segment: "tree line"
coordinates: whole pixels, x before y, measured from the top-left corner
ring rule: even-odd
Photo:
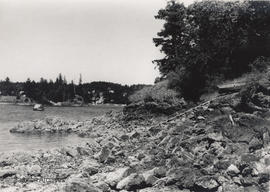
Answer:
[[[25,82],[12,82],[8,77],[4,80],[0,82],[0,89],[1,95],[5,95],[16,96],[19,98],[21,94],[25,94],[26,96],[39,103],[48,104],[48,101],[59,102],[69,101],[74,99],[75,95],[79,95],[83,98],[85,103],[91,103],[98,99],[102,96],[104,99],[104,103],[126,104],[129,102],[128,97],[135,91],[145,85],[133,85],[131,86],[108,82],[101,82],[82,83],[82,79],[80,75],[79,83],[75,84],[72,80],[69,84],[67,81],[60,73],[55,81],[42,78],[37,82],[28,78]]]
[[[179,91],[186,100],[198,100],[201,94],[208,90],[217,83],[226,80],[235,78],[253,70],[264,70],[269,66],[270,46],[270,1],[264,1],[211,1],[208,0],[196,2],[187,7],[176,1],[170,1],[165,8],[159,10],[158,15],[154,18],[164,20],[164,25],[160,32],[157,33],[157,37],[153,39],[154,43],[161,51],[165,56],[161,59],[153,61],[158,67],[162,75],[162,78],[169,79],[171,87]]]

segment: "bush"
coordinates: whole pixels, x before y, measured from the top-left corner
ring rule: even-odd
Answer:
[[[151,117],[156,115],[160,116],[161,115],[170,115],[187,107],[187,105],[183,98],[174,90],[168,88],[168,80],[164,80],[159,82],[152,86],[148,86],[143,88],[135,93],[128,98],[132,103],[124,108],[123,112],[127,115],[128,119],[137,119]]]
[[[257,72],[263,72],[267,71],[267,70],[270,65],[270,59],[269,57],[265,57],[261,56],[259,57],[253,61],[250,65],[250,69],[251,67],[252,71]]]
[[[178,105],[183,103],[183,99],[181,99],[179,94],[174,90],[170,89],[168,89],[168,80],[164,80],[152,86],[148,86],[136,92],[132,95],[129,98],[129,99],[132,103],[145,102],[152,102],[163,103],[167,103],[171,105]]]

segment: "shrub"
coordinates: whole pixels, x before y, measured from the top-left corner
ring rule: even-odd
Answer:
[[[148,86],[136,92],[132,95],[129,98],[130,101],[134,103],[141,102],[151,102],[153,101],[159,103],[167,103],[171,105],[178,105],[182,103],[183,103],[183,99],[181,99],[179,93],[178,94],[175,90],[169,89],[168,88],[168,80],[164,80],[152,86]]]
[[[265,57],[261,56],[257,58],[250,64],[250,68],[251,66],[252,71],[257,72],[263,72],[267,71],[267,70],[270,65],[270,59],[269,57]]]

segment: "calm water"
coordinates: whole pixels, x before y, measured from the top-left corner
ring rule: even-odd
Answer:
[[[100,115],[112,110],[117,111],[121,110],[123,108],[116,106],[101,106],[79,107],[46,107],[44,111],[41,112],[37,111],[33,111],[31,106],[0,105],[0,152],[10,151],[25,150],[50,149],[49,148],[64,146],[72,144],[73,145],[79,144],[87,140],[86,138],[81,138],[74,134],[62,135],[34,135],[12,134],[8,131],[19,122],[27,120],[41,119],[47,117],[59,117],[72,120],[86,120],[94,116]]]

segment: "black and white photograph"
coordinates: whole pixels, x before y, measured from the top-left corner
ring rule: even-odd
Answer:
[[[0,192],[270,192],[270,0],[0,0]]]

